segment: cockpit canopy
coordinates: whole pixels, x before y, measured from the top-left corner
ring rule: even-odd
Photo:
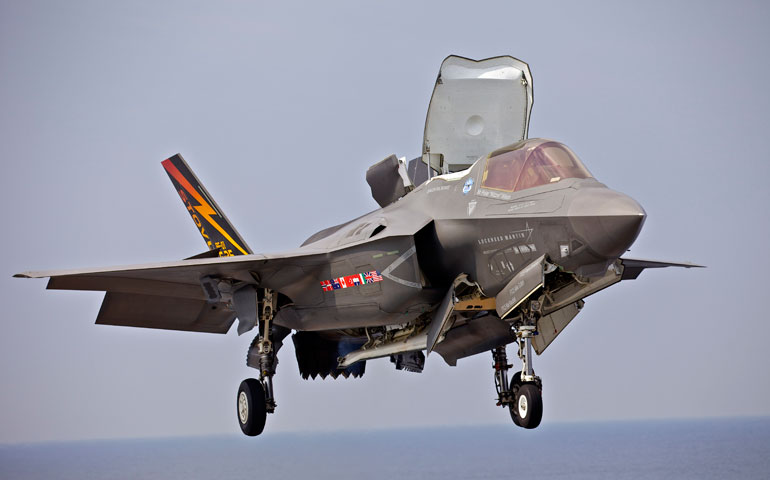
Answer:
[[[536,138],[524,140],[507,147],[502,148],[491,153],[487,159],[482,180],[482,188],[511,192],[518,191],[550,183],[554,183],[567,178],[592,178],[591,174],[572,151],[561,143],[549,140]]]

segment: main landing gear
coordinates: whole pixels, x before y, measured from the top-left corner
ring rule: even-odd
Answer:
[[[542,400],[542,383],[540,377],[535,376],[532,366],[532,357],[531,340],[532,336],[537,334],[535,326],[521,326],[516,329],[518,347],[518,355],[523,364],[522,371],[514,373],[509,384],[507,371],[514,366],[508,363],[505,345],[498,347],[492,351],[494,362],[494,376],[498,399],[497,405],[509,408],[512,420],[518,426],[529,429],[534,429],[541,423],[543,409]]]
[[[243,433],[249,436],[257,436],[263,431],[268,413],[274,413],[276,406],[272,380],[278,362],[276,354],[280,343],[280,338],[277,347],[273,346],[274,329],[271,323],[275,312],[276,302],[276,294],[269,289],[265,289],[262,295],[259,328],[259,334],[253,341],[248,353],[247,365],[258,369],[260,373],[260,379],[247,379],[240,383],[237,398],[237,413],[239,424]]]

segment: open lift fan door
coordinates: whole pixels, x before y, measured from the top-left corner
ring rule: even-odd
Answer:
[[[527,64],[510,56],[496,57],[478,61],[456,56],[449,56],[442,63],[430,102],[424,131],[423,154],[443,154],[443,173],[459,171],[468,167],[480,157],[494,150],[527,138],[530,114],[533,101],[532,78]]]

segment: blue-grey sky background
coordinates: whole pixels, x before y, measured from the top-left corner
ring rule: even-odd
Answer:
[[[439,65],[449,53],[478,58],[509,54],[528,62],[533,73],[535,98],[529,136],[558,139],[571,147],[600,181],[637,199],[649,218],[631,253],[633,257],[692,261],[708,265],[706,270],[669,269],[644,272],[638,280],[619,284],[588,299],[581,314],[534,364],[544,381],[544,422],[759,415],[770,415],[770,325],[764,300],[769,267],[768,64],[770,6],[765,2],[367,2],[37,1],[0,1],[0,195],[5,221],[0,280],[0,442],[159,436],[237,432],[234,397],[240,380],[258,373],[244,366],[250,336],[194,334],[93,325],[102,297],[101,293],[45,291],[45,280],[11,279],[16,271],[115,265],[181,259],[206,249],[158,162],[180,151],[255,251],[274,252],[295,247],[315,231],[376,209],[364,177],[368,166],[392,153],[412,158],[420,152],[425,114]],[[363,379],[302,381],[290,341],[281,352],[276,384],[278,412],[268,419],[267,432],[511,423],[507,412],[495,406],[490,354],[481,354],[449,368],[438,355],[429,357],[423,375],[395,371],[387,359],[369,362]]]

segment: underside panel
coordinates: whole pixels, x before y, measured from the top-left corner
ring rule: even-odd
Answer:
[[[449,365],[455,366],[458,359],[474,355],[514,341],[515,337],[508,323],[491,315],[473,319],[467,323],[454,328],[447,332],[445,339],[436,346],[434,350],[440,354]]]
[[[337,368],[339,358],[361,347],[364,342],[350,339],[329,339],[312,332],[298,332],[292,336],[298,365],[301,375],[304,379],[330,376],[335,379],[341,375],[346,378],[350,376],[361,377],[365,372],[366,361],[358,362],[344,369]]]
[[[316,307],[303,309],[290,307],[280,310],[276,318],[276,323],[287,328],[303,331],[318,331],[336,329],[343,329],[382,326],[406,323],[412,321],[425,311],[430,309],[431,303],[420,303],[412,306],[403,312],[389,313],[380,309],[377,304],[362,304],[347,306]]]

